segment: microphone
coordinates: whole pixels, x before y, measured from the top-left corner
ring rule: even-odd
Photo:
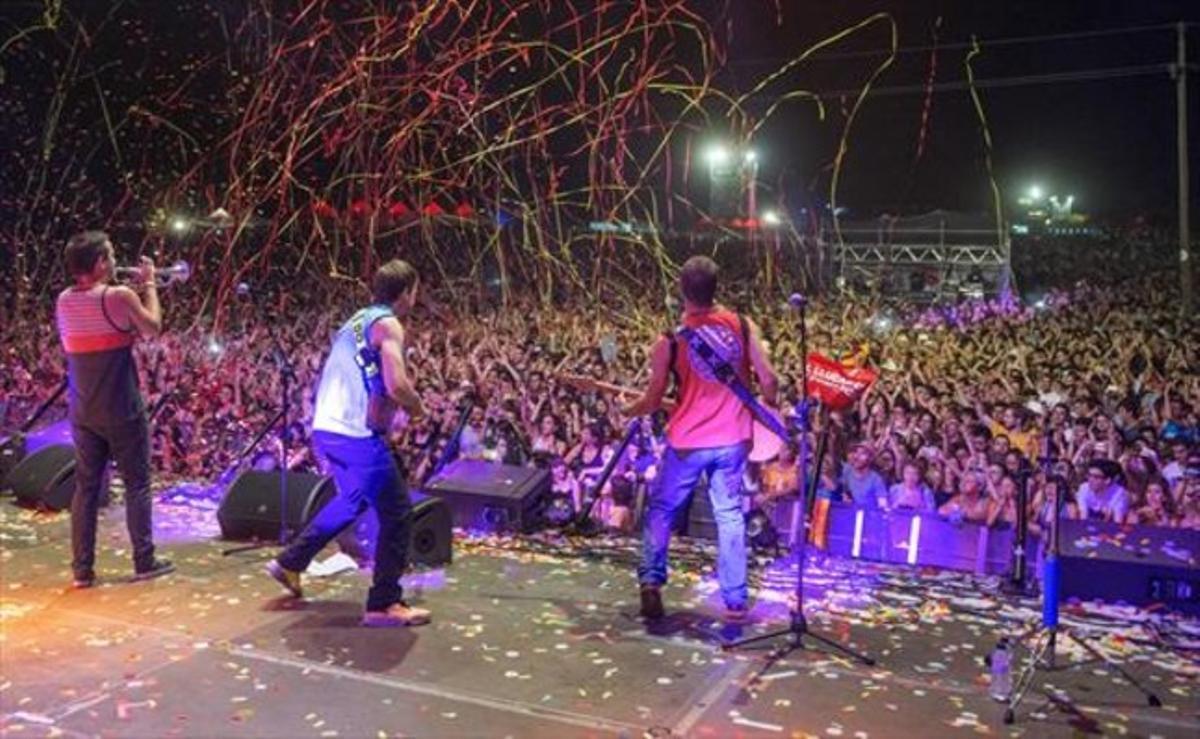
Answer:
[[[793,293],[788,299],[788,304],[791,308],[799,310],[805,308],[807,304],[807,300],[805,296],[800,293]]]

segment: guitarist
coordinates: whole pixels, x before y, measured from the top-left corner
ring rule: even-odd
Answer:
[[[709,493],[718,531],[718,578],[728,620],[744,620],[748,609],[746,576],[747,560],[741,497],[743,477],[752,438],[752,412],[714,370],[714,366],[733,372],[743,385],[749,385],[751,370],[757,379],[764,399],[773,405],[778,383],[756,326],[750,320],[714,302],[718,281],[718,265],[709,257],[693,256],[685,263],[678,279],[684,303],[681,328],[661,336],[651,349],[650,380],[642,396],[622,409],[627,416],[642,416],[659,408],[672,376],[676,379],[679,399],[668,420],[667,443],[661,470],[650,493],[643,528],[643,557],[638,574],[641,587],[641,615],[649,622],[665,616],[660,591],[667,578],[667,554],[672,522],[703,474],[707,474]],[[709,348],[697,351],[697,340]]]
[[[398,405],[414,420],[424,415],[424,407],[405,362],[404,329],[399,321],[416,303],[419,281],[417,273],[406,261],[395,259],[378,268],[372,280],[373,305],[356,312],[337,332],[318,387],[312,435],[317,452],[325,459],[336,484],[336,495],[267,569],[267,573],[297,598],[302,597],[301,574],[326,544],[357,519],[368,506],[374,508],[379,524],[373,578],[362,623],[366,626],[414,626],[429,622],[430,612],[404,603],[399,580],[406,566],[411,524],[411,504],[404,476],[391,453],[385,438]]]

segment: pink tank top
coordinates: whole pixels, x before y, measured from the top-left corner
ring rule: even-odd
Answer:
[[[748,441],[752,438],[752,415],[731,390],[714,377],[709,365],[703,358],[695,355],[684,338],[676,336],[674,369],[679,381],[679,401],[668,422],[667,437],[670,446],[676,449],[696,449],[728,446]],[[683,325],[696,331],[712,349],[732,366],[743,383],[749,384],[749,364],[748,349],[738,314],[718,306],[712,312],[685,315]]]

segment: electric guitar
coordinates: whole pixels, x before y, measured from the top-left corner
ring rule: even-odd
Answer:
[[[781,436],[778,430],[785,428],[782,418],[777,410],[758,401],[754,406],[746,405],[753,415],[752,434],[752,445],[748,460],[761,463],[773,460],[790,440],[785,436]],[[569,374],[560,374],[555,377],[561,382],[582,392],[601,392],[617,395],[640,395],[641,390],[601,381],[586,376]],[[676,407],[676,400],[665,398],[661,406],[670,413]]]

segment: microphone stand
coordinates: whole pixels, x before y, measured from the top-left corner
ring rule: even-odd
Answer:
[[[289,421],[291,382],[295,380],[295,370],[286,353],[271,320],[265,322],[272,345],[272,353],[280,381],[281,389],[280,410],[275,418],[260,434],[254,442],[255,446],[277,422],[281,423],[279,474],[279,531],[278,540],[275,544],[282,547],[289,541],[290,535],[287,524],[287,502],[288,458],[291,441],[291,431]],[[222,551],[223,556],[261,549],[271,545],[266,540]]]
[[[573,534],[594,535],[596,527],[590,517],[596,502],[600,496],[601,492],[618,465],[640,428],[640,418],[630,419],[625,435],[612,456],[605,465],[587,497],[587,503],[576,517],[567,527],[567,532]]]
[[[1029,595],[1035,583],[1028,578],[1028,500],[1029,480],[1033,473],[1032,469],[1026,464],[1018,473],[1020,481],[1017,493],[1017,517],[1012,555],[1012,562],[1008,580],[1001,584],[1001,591],[1013,595]]]
[[[463,399],[458,420],[449,440],[438,460],[422,478],[422,486],[426,485],[430,480],[442,471],[444,467],[458,455],[461,436],[473,409],[474,395],[469,395]]]
[[[46,412],[62,395],[67,390],[69,383],[68,379],[64,378],[60,383],[58,387],[52,395],[40,404],[30,417],[18,428],[17,434],[24,434],[31,430]]]
[[[61,397],[68,387],[68,380],[64,378],[52,395],[42,402],[34,411],[17,429],[14,433],[0,440],[0,477],[6,474],[25,454],[25,438],[27,434],[55,402]]]
[[[1059,558],[1060,547],[1059,528],[1065,490],[1058,490],[1050,518],[1049,545],[1043,564],[1043,583],[1042,593],[1043,607],[1042,624],[1024,635],[1022,639],[1040,633],[1037,638],[1038,642],[1030,653],[1028,664],[1016,682],[1009,702],[1003,716],[1004,724],[1014,724],[1016,710],[1033,685],[1033,681],[1039,669],[1049,672],[1069,669],[1101,662],[1120,674],[1131,686],[1142,693],[1150,707],[1161,707],[1161,700],[1126,670],[1068,627],[1059,626],[1060,567]],[[1074,642],[1092,656],[1091,660],[1058,664],[1056,660],[1058,638],[1060,634]],[[1040,460],[1042,471],[1048,474],[1051,463],[1050,443],[1047,435]]]
[[[218,478],[213,487],[225,486],[230,481],[230,477],[238,470],[245,460],[260,444],[269,432],[273,430],[283,417],[283,412],[279,410],[272,419],[262,426],[254,438],[241,449],[227,468]]]
[[[797,457],[798,478],[801,486],[801,492],[793,511],[790,541],[795,568],[796,582],[789,614],[789,624],[787,628],[723,644],[721,649],[728,651],[783,636],[788,637],[784,643],[772,651],[766,663],[768,667],[796,650],[806,649],[804,638],[809,637],[825,648],[870,666],[875,664],[875,660],[809,628],[804,609],[803,573],[807,550],[806,520],[808,491],[810,487],[807,468],[810,399],[807,384],[807,362],[808,356],[806,318],[806,299],[797,293],[788,302],[797,310],[801,355],[801,399],[796,403],[797,429],[801,435],[800,452]],[[811,489],[815,491],[819,469],[811,482]]]

